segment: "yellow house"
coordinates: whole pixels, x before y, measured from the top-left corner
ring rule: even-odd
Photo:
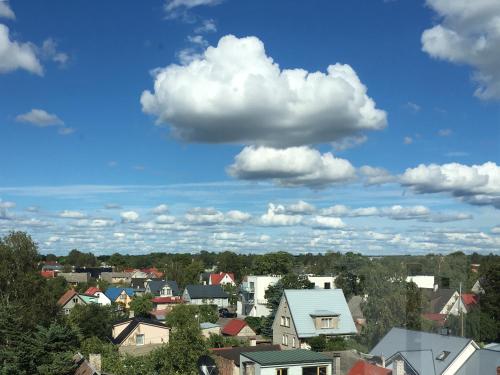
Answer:
[[[128,309],[130,305],[131,300],[135,293],[132,288],[125,288],[111,287],[106,290],[105,294],[112,302],[117,303]]]
[[[132,318],[115,324],[113,325],[112,334],[114,344],[119,346],[119,350],[132,354],[140,351],[142,355],[158,346],[169,342],[170,328],[158,321],[153,319],[139,318]]]

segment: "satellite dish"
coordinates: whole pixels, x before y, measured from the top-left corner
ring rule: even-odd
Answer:
[[[215,362],[214,359],[207,355],[205,355],[200,357],[197,363],[199,372],[199,375],[218,375],[219,373]]]

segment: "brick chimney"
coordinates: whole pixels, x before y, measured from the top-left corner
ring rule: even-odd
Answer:
[[[500,375],[500,366],[497,366],[496,370],[496,374],[499,375]]]
[[[400,359],[398,359],[393,362],[393,375],[405,375],[405,370],[404,361]]]
[[[100,373],[102,369],[101,356],[101,354],[89,354],[89,363],[95,371]]]
[[[339,375],[341,374],[340,369],[340,353],[334,353],[333,356],[333,370],[332,374],[335,375]]]

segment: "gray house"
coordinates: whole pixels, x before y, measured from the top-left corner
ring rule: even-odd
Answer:
[[[181,294],[178,286],[176,281],[154,280],[150,280],[146,282],[145,293],[151,294],[155,296],[180,296]]]
[[[487,374],[490,372],[469,372],[465,371],[459,372],[462,368],[466,369],[467,363],[472,360],[478,351],[479,347],[473,340],[465,338],[417,331],[413,331],[400,328],[393,328],[384,337],[372,350],[370,354],[377,356],[383,356],[386,361],[386,367],[395,369],[396,362],[401,363],[404,367],[405,374],[412,375],[452,375]],[[470,366],[477,366],[471,363]]]
[[[185,289],[182,297],[185,302],[191,304],[195,304],[199,305],[204,304],[212,304],[216,305],[220,308],[228,307],[229,305],[228,294],[224,291],[220,285],[188,285]]]
[[[304,290],[285,290],[281,299],[273,324],[273,344],[279,344],[283,349],[308,348],[307,339],[322,335],[333,337],[338,336],[347,336],[357,334],[357,330],[344,295],[342,289],[306,289]]]

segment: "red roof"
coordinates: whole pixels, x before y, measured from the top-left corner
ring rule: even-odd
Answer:
[[[392,374],[392,370],[381,367],[367,362],[362,360],[358,360],[350,370],[347,375],[388,375]]]
[[[462,299],[465,305],[474,305],[478,303],[478,298],[475,294],[469,293],[467,294],[462,294]]]
[[[101,292],[101,290],[97,287],[89,287],[84,293],[85,295],[94,296],[97,292]]]
[[[220,285],[220,283],[225,276],[226,275],[228,275],[234,283],[234,275],[233,273],[229,273],[219,272],[221,273],[211,274],[210,275],[210,285]]]
[[[444,325],[447,316],[446,314],[432,313],[425,313],[421,315],[425,318],[425,319],[433,321],[439,324],[440,325]]]
[[[235,336],[248,324],[243,320],[237,319],[232,319],[226,324],[222,330],[222,334],[226,335]]]
[[[156,297],[152,299],[153,304],[154,303],[159,303],[163,304],[168,303],[181,303],[181,298],[179,297]]]
[[[52,278],[56,277],[56,272],[54,271],[41,271],[40,273],[42,277],[47,278]]]
[[[76,295],[78,295],[78,293],[73,289],[71,289],[67,291],[59,298],[58,303],[59,305],[63,306],[72,298]]]

